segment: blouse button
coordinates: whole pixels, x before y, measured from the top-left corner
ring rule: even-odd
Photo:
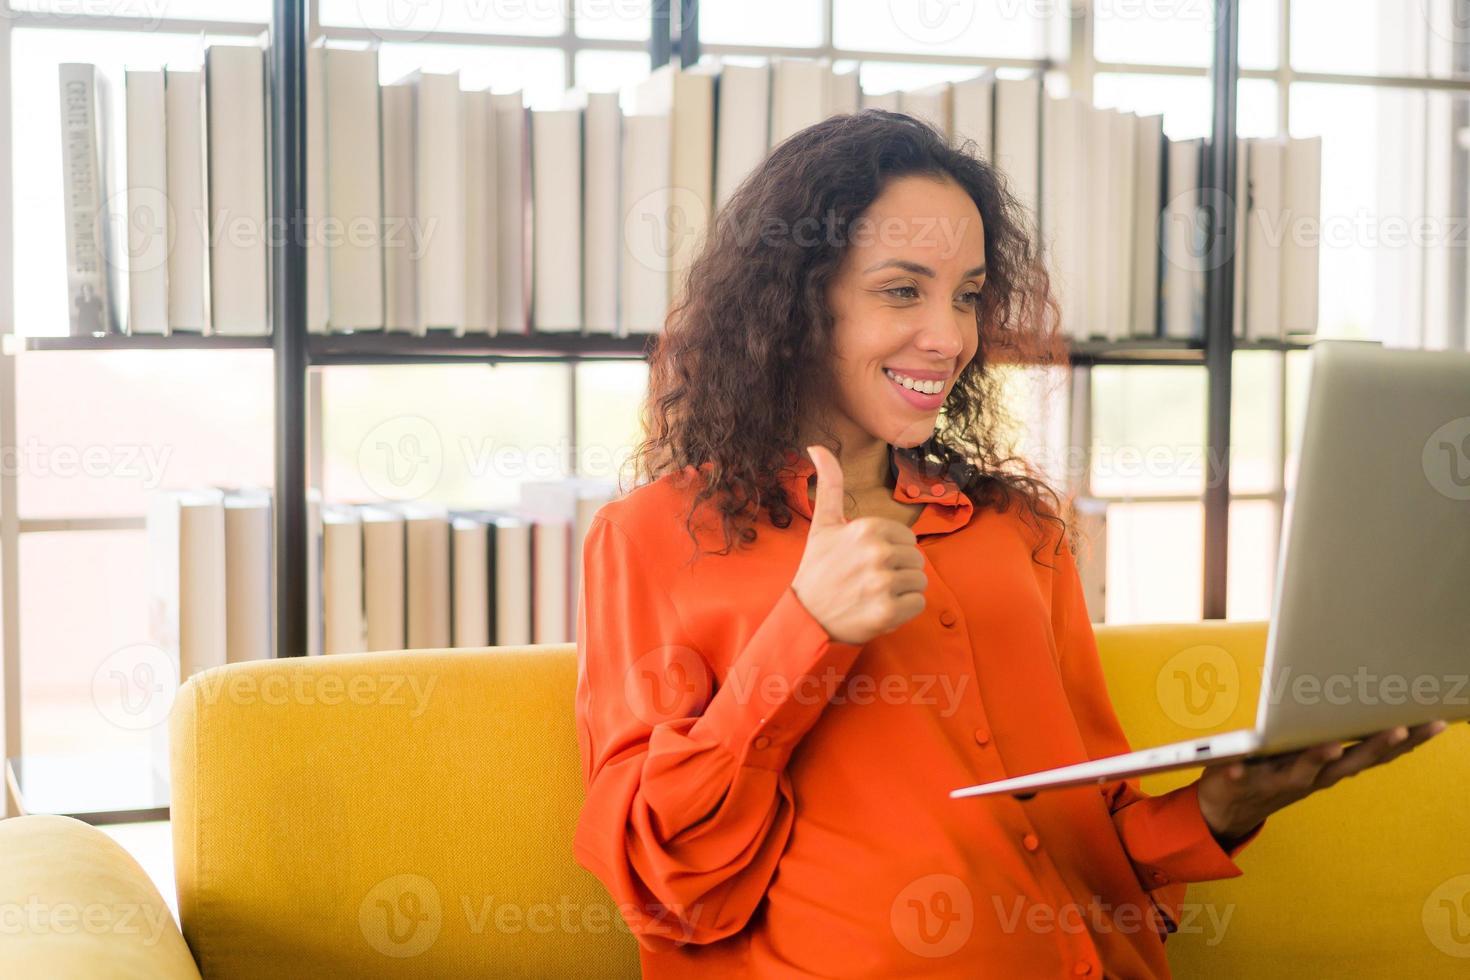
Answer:
[[[953,628],[958,619],[951,610],[946,609],[940,613],[939,620],[944,627],[949,628]]]
[[[759,750],[763,750],[769,747],[771,742],[770,738],[764,735],[760,735],[755,738],[753,742],[753,747]]]
[[[911,497],[917,497],[920,492],[919,486],[915,484],[907,484],[904,489],[907,495]]]
[[[939,482],[931,485],[930,490],[932,494],[937,496],[945,494],[945,486]]]
[[[1039,840],[1034,833],[1027,833],[1022,840],[1024,847],[1029,851],[1036,852],[1039,848]]]
[[[980,727],[974,730],[974,738],[979,745],[986,745],[990,740],[990,735],[988,731],[985,727]]]

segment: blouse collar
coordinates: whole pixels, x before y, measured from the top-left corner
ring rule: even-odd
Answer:
[[[930,464],[927,469],[909,452],[890,445],[890,464],[896,474],[892,496],[896,502],[929,504],[911,528],[915,533],[932,533],[956,530],[968,522],[973,510],[972,501],[962,491],[957,481],[948,472],[934,472],[937,468]],[[783,453],[785,464],[781,472],[782,486],[793,510],[810,520],[812,511],[807,489],[810,476],[816,471],[808,453],[787,450]]]

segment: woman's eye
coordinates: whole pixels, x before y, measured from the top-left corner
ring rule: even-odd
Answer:
[[[973,305],[979,301],[980,293],[978,290],[972,290],[961,294],[960,299],[963,304],[968,305]]]
[[[917,288],[911,285],[888,288],[885,292],[898,298],[907,299],[914,299],[918,297],[918,293]]]

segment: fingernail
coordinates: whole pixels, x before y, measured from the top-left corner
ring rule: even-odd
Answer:
[[[1408,730],[1403,726],[1399,726],[1393,730],[1389,738],[1389,744],[1397,744],[1408,738]]]
[[[1436,735],[1445,730],[1447,726],[1447,722],[1443,720],[1438,720],[1433,723],[1430,732],[1431,735]]]

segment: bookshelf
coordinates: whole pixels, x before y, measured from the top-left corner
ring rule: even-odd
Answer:
[[[329,366],[545,362],[572,365],[584,361],[638,359],[647,356],[653,337],[558,334],[475,335],[383,333],[311,334],[306,331],[306,247],[293,235],[272,249],[269,309],[274,331],[265,337],[170,335],[18,338],[14,333],[11,240],[0,241],[0,309],[7,310],[0,334],[7,355],[0,358],[0,445],[15,445],[15,353],[121,350],[270,350],[273,368],[275,525],[274,642],[276,656],[301,656],[307,650],[307,487],[318,484],[321,439],[320,370]],[[648,52],[652,68],[674,60],[689,66],[699,59],[698,0],[652,0],[650,41],[579,40],[570,15],[561,39],[438,32],[426,39],[420,32],[320,26],[314,0],[274,0],[267,32],[269,214],[300,215],[305,211],[305,53],[311,39],[562,47],[569,76],[578,46]],[[1072,441],[1087,453],[1090,369],[1100,366],[1202,366],[1208,377],[1208,453],[1219,461],[1204,492],[1204,618],[1224,618],[1230,493],[1229,468],[1230,421],[1232,354],[1238,350],[1291,351],[1309,345],[1290,341],[1238,341],[1232,332],[1234,260],[1229,258],[1207,276],[1204,339],[1075,340],[1069,358],[1084,400],[1073,405]],[[0,604],[3,621],[6,756],[20,753],[19,535],[36,531],[141,528],[142,517],[21,520],[18,516],[15,474],[0,474]],[[1204,189],[1234,188],[1239,32],[1238,0],[1214,0],[1218,26],[1210,75],[1214,140],[1209,144]],[[978,65],[1044,70],[1065,67],[1077,77],[1093,69],[1089,13],[1072,18],[1074,64],[1061,66],[1047,60],[850,51],[833,46],[831,3],[827,4],[821,47],[787,52],[807,57]],[[11,203],[10,77],[0,78],[0,215],[9,218]],[[170,21],[169,30],[244,36],[260,34],[260,24],[206,21]],[[39,15],[9,11],[8,0],[0,0],[0,55],[8,56],[11,28],[42,23]],[[142,18],[87,17],[87,29],[133,31],[151,29]],[[744,45],[710,45],[706,49],[717,54],[766,55],[774,49]],[[1224,208],[1212,236],[1234,242],[1233,212]]]

